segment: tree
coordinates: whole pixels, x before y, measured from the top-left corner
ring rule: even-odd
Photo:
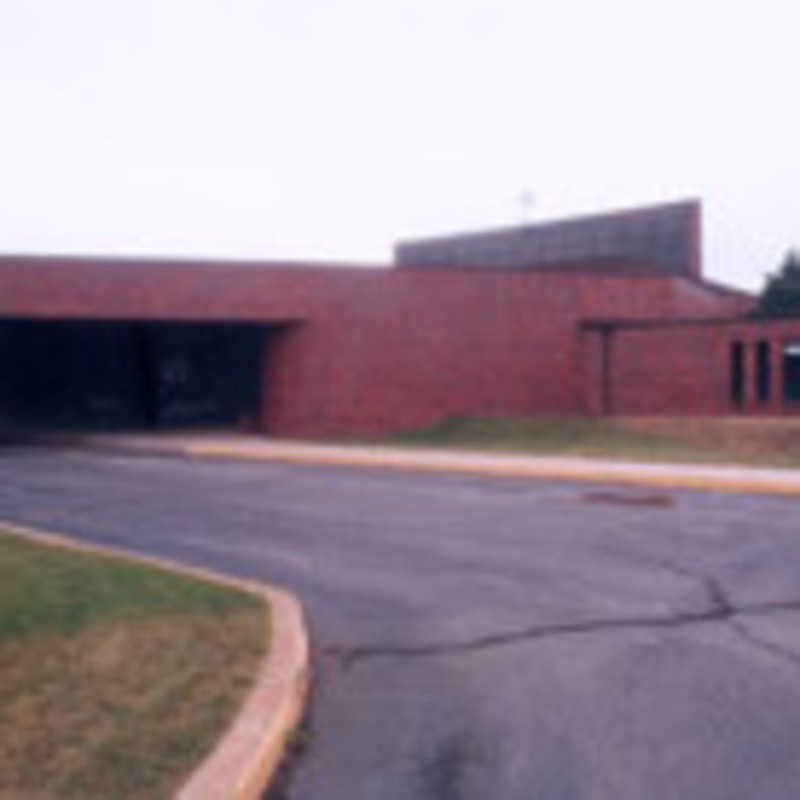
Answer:
[[[754,312],[756,316],[767,317],[800,316],[800,254],[794,250],[790,250],[778,272],[766,275],[766,285],[761,293]]]

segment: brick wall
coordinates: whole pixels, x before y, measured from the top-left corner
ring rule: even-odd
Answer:
[[[265,354],[263,423],[270,432],[286,435],[316,435],[335,432],[377,433],[424,425],[454,415],[490,416],[581,413],[597,409],[588,375],[598,372],[586,359],[595,346],[580,332],[580,320],[589,317],[638,319],[705,315],[726,310],[732,298],[681,277],[600,276],[573,271],[568,274],[487,270],[426,270],[335,268],[300,265],[0,257],[0,316],[27,317],[221,320],[261,321],[283,326]],[[612,348],[614,363],[613,397],[627,407],[656,408],[659,394],[647,382],[642,352],[637,352],[636,339],[615,333]],[[676,351],[672,362],[688,376],[700,371],[702,360],[685,364]],[[685,403],[689,389],[669,395]],[[692,403],[708,402],[699,394]]]
[[[615,326],[611,334],[609,385],[610,407],[607,411],[613,414],[669,415],[673,414],[704,415],[739,413],[773,414],[799,413],[800,407],[786,405],[783,400],[782,349],[787,340],[800,341],[800,319],[763,321],[745,320],[651,324],[638,327]],[[770,343],[771,400],[764,404],[760,403],[756,391],[756,347],[762,341]],[[744,400],[741,406],[735,404],[731,397],[730,346],[736,340],[744,346]],[[587,371],[585,393],[597,392],[603,376]],[[599,338],[601,334],[597,328],[584,331],[586,339]],[[595,360],[594,353],[586,357]]]

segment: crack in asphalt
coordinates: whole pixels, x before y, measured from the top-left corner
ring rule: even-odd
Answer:
[[[736,617],[747,614],[765,614],[791,610],[800,611],[800,600],[774,601],[757,604],[734,606],[721,582],[712,575],[696,571],[666,559],[652,559],[636,554],[636,559],[697,582],[704,588],[708,602],[703,609],[660,615],[641,615],[583,620],[574,622],[537,625],[521,629],[490,634],[459,642],[417,644],[372,644],[350,647],[332,646],[326,649],[329,654],[338,656],[344,669],[349,669],[358,663],[375,658],[390,658],[427,657],[479,651],[549,638],[617,630],[679,627],[707,623],[727,623],[736,634],[753,646],[800,665],[800,654],[757,636]]]
[[[423,657],[477,651],[559,636],[591,633],[609,630],[655,627],[676,627],[725,619],[724,615],[715,610],[709,610],[661,616],[647,615],[618,618],[587,620],[570,623],[558,623],[534,626],[519,630],[497,633],[458,642],[411,645],[365,645],[348,648],[333,646],[327,649],[328,653],[339,655],[345,668],[350,668],[358,662],[377,657]]]
[[[774,601],[751,606],[734,607],[720,581],[711,574],[688,568],[669,559],[648,557],[641,554],[628,552],[627,556],[632,556],[641,561],[695,581],[703,586],[709,599],[710,607],[718,609],[721,613],[720,621],[726,622],[735,633],[751,645],[770,654],[791,662],[796,665],[800,665],[800,653],[758,636],[738,617],[745,614],[766,614],[789,610],[800,610],[800,604],[796,601]]]
[[[741,620],[732,618],[728,620],[730,625],[739,636],[757,648],[766,651],[772,655],[789,661],[800,667],[800,653],[758,636],[751,631]]]

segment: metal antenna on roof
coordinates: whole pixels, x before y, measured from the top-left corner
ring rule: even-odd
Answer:
[[[528,224],[531,220],[531,212],[535,199],[533,193],[527,188],[522,190],[518,196],[518,201],[521,208],[521,212],[522,224]]]

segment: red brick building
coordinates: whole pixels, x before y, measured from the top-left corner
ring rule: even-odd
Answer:
[[[8,425],[128,426],[232,423],[244,420],[272,434],[378,433],[425,425],[452,416],[511,416],[532,415],[785,413],[800,407],[800,320],[759,322],[746,318],[753,301],[749,295],[704,281],[699,260],[700,206],[693,202],[555,223],[399,245],[393,268],[368,269],[338,265],[143,259],[0,256],[0,418]]]

